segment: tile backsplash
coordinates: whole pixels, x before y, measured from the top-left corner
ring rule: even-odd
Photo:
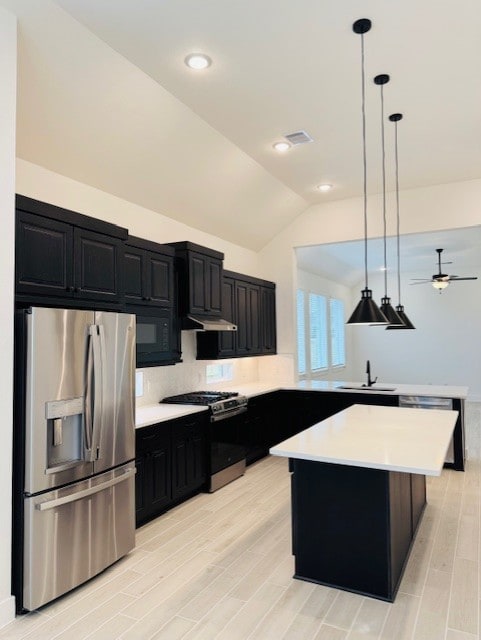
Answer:
[[[136,370],[143,372],[143,395],[136,398],[137,406],[143,406],[156,403],[167,396],[208,388],[206,381],[206,365],[216,361],[195,359],[196,347],[195,331],[182,331],[182,362],[173,366],[157,367],[148,367]],[[258,371],[258,358],[237,358],[229,361],[233,363],[233,375],[231,384],[239,384],[257,381],[259,376]]]
[[[182,331],[181,337],[182,343],[182,362],[173,366],[151,367],[136,370],[143,373],[143,395],[136,397],[136,406],[144,406],[157,403],[164,397],[206,388],[210,388],[206,380],[206,365],[218,362],[227,362],[226,360],[218,361],[196,360],[196,344],[195,331]],[[262,357],[237,358],[227,361],[233,364],[233,378],[228,385],[233,387],[237,384],[245,384],[260,381],[268,381],[279,382],[292,380],[292,358],[281,356],[260,356]],[[211,387],[215,389],[215,382]]]

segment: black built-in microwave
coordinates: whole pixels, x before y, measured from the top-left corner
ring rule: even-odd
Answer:
[[[181,361],[180,332],[172,309],[147,309],[143,308],[136,313],[136,368],[173,364]]]

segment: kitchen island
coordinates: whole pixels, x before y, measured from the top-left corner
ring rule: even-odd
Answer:
[[[426,501],[426,475],[440,475],[446,453],[457,420],[457,412],[451,411],[358,405],[354,405],[271,448],[270,454],[290,458],[292,498],[292,539],[296,578],[347,590],[393,602]]]

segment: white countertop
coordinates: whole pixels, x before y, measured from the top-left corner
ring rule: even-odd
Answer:
[[[190,405],[162,404],[155,404],[136,408],[136,414],[135,418],[136,428],[140,428],[161,422],[208,410],[206,406]]]
[[[378,383],[382,387],[393,387],[394,391],[383,392],[379,391],[367,391],[361,388],[354,390],[338,389],[339,385],[358,385],[362,383],[356,382],[308,380],[295,383],[259,382],[240,384],[216,384],[214,390],[230,390],[235,391],[249,398],[279,390],[335,391],[341,393],[381,393],[385,395],[409,395],[457,398],[466,399],[468,392],[468,387],[440,385],[414,385]],[[136,428],[140,428],[160,422],[185,416],[205,410],[207,408],[196,405],[159,404],[143,406],[136,408]]]
[[[428,475],[440,475],[458,415],[457,411],[417,409],[366,405],[354,405],[346,409],[271,448],[269,453],[279,456],[306,460]]]
[[[371,391],[365,388],[353,389],[339,389],[340,385],[347,386],[361,386],[362,382],[311,380],[306,380],[293,383],[276,383],[267,381],[243,384],[220,384],[215,386],[220,390],[231,390],[236,391],[248,397],[252,397],[265,393],[278,390],[335,391],[341,393],[378,393],[384,395],[408,395],[466,399],[468,394],[468,387],[447,385],[430,385],[402,384],[383,382],[378,382],[374,384]],[[382,391],[375,388],[391,387],[393,391]]]

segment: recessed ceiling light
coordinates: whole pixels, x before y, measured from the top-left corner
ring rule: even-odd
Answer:
[[[280,141],[273,144],[273,148],[277,151],[281,153],[285,152],[289,149],[291,145],[287,142]]]
[[[211,58],[205,54],[199,53],[192,53],[187,56],[184,61],[187,66],[193,69],[197,70],[201,70],[206,68],[210,66],[212,62]]]
[[[317,186],[317,189],[322,192],[326,192],[332,189],[332,185],[330,184],[321,184]]]

